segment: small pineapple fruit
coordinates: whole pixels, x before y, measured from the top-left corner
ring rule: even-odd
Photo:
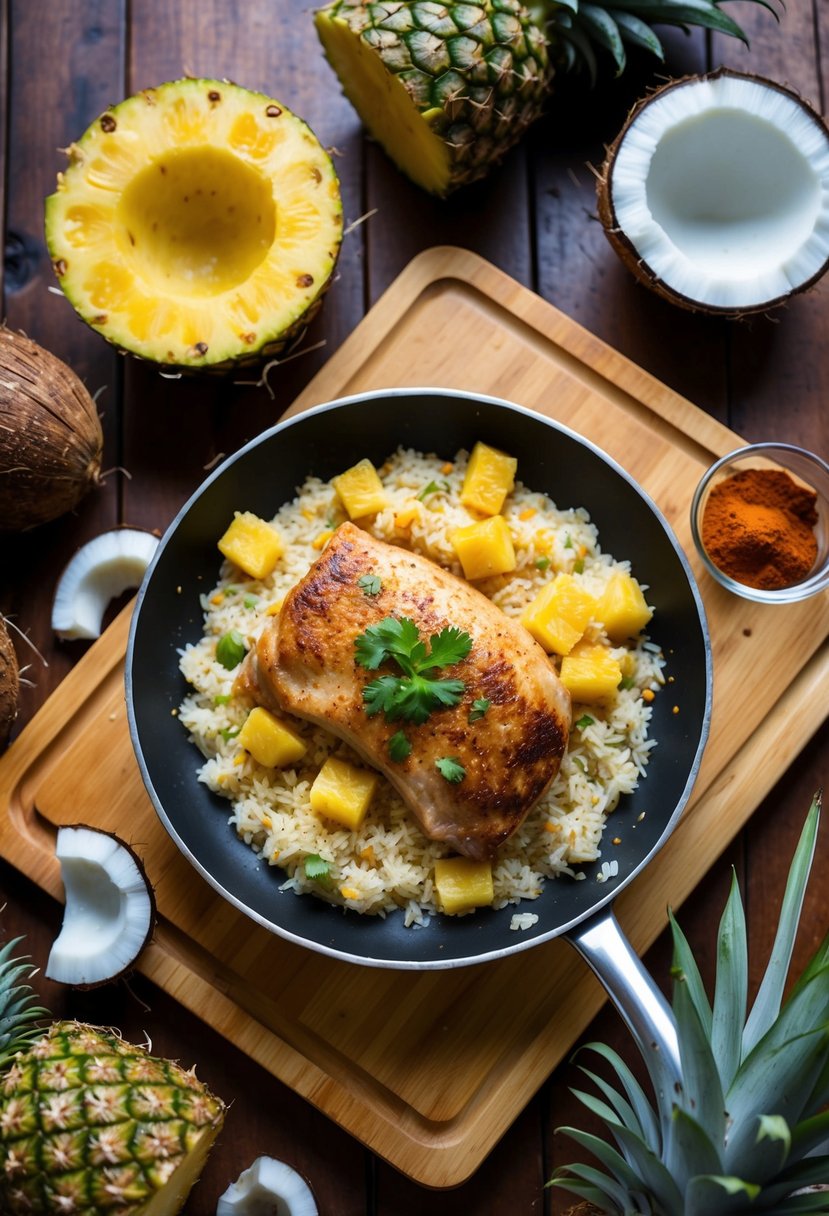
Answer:
[[[478,0],[477,4],[451,0],[333,0],[315,14],[315,22],[326,56],[367,129],[395,162],[416,184],[439,196],[484,176],[522,136],[541,112],[553,80],[553,68],[586,66],[592,79],[597,72],[596,48],[620,73],[625,67],[625,45],[644,47],[662,60],[664,51],[651,25],[660,23],[688,27],[696,25],[745,39],[739,26],[718,8],[721,0],[614,0],[603,7],[583,0]]]
[[[285,549],[280,535],[275,527],[250,512],[237,512],[233,520],[218,542],[218,548],[223,555],[251,577],[257,579],[266,578],[271,572]]]
[[[501,451],[479,441],[475,445],[470,456],[460,496],[460,503],[490,517],[501,512],[505,499],[514,487],[517,459]]]
[[[673,917],[674,965],[673,1017],[678,1044],[679,1074],[674,1084],[664,1086],[657,1051],[643,1055],[658,1097],[656,1109],[621,1058],[604,1044],[591,1047],[616,1070],[620,1088],[584,1069],[601,1090],[603,1098],[576,1091],[578,1097],[607,1124],[616,1146],[572,1128],[560,1129],[598,1158],[599,1166],[570,1165],[557,1170],[551,1183],[591,1201],[600,1211],[620,1216],[637,1213],[661,1216],[734,1216],[738,1213],[790,1214],[829,1211],[828,1197],[808,1190],[829,1180],[829,934],[784,1000],[784,990],[817,834],[821,798],[812,803],[790,870],[771,958],[747,1017],[748,969],[745,916],[735,879],[719,927],[714,1002],[709,1001],[688,943]]]
[[[516,567],[516,557],[508,524],[502,515],[497,515],[456,529],[449,536],[467,579],[476,580],[511,572]]]
[[[31,971],[27,960],[11,957],[19,938],[0,949],[0,1210],[4,1216],[170,1216],[180,1212],[223,1124],[225,1107],[191,1072],[129,1044],[110,1031],[76,1022],[57,1021],[44,1030],[36,1024],[46,1011],[34,1007],[32,990],[20,980]]]
[[[568,655],[582,638],[591,618],[596,612],[596,600],[570,574],[562,573],[544,587],[522,613],[521,622],[548,653]]]
[[[448,914],[456,914],[492,904],[494,897],[492,866],[489,861],[476,861],[462,856],[435,860],[434,884],[442,911]]]
[[[370,460],[364,458],[343,473],[333,478],[334,487],[351,520],[360,519],[384,509],[388,504],[389,500],[376,469]]]
[[[257,762],[265,767],[287,767],[296,763],[306,754],[307,746],[300,736],[263,707],[255,707],[246,718],[238,737],[238,742]]]
[[[365,817],[376,789],[378,780],[377,774],[330,756],[325,762],[311,786],[309,795],[311,808],[318,815],[334,820],[350,830],[357,830]]]
[[[144,90],[103,113],[69,149],[69,164],[46,203],[46,240],[60,287],[83,320],[120,348],[155,362],[185,369],[226,369],[277,355],[299,335],[316,312],[333,275],[342,236],[342,213],[338,181],[329,157],[305,123],[272,98],[224,81],[186,78]]]

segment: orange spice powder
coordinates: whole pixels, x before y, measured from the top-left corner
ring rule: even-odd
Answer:
[[[713,487],[705,504],[701,529],[703,543],[712,561],[729,577],[748,586],[768,590],[791,587],[808,576],[817,557],[817,541],[814,530],[817,519],[815,492],[796,483],[784,470],[749,469],[735,473]]]

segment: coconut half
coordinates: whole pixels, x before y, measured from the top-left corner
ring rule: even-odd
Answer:
[[[4,748],[17,715],[19,698],[19,668],[15,648],[5,623],[5,619],[0,612],[0,751]]]
[[[68,564],[59,580],[54,597],[52,613],[52,629],[63,639],[93,639],[100,637],[105,611],[111,600],[125,591],[139,586],[159,543],[158,538],[149,532],[138,529],[120,528],[100,535],[81,547]]]
[[[311,1189],[299,1173],[284,1162],[264,1156],[256,1159],[224,1193],[218,1200],[216,1216],[318,1216],[318,1209]]]
[[[723,69],[671,82],[636,104],[608,153],[598,183],[599,214],[611,245],[638,279],[672,302],[694,311],[735,316],[767,311],[814,284],[829,266],[829,128],[808,103],[784,86],[759,77]]]
[[[56,849],[65,891],[65,910],[61,930],[51,949],[44,974],[49,979],[78,988],[94,987],[112,980],[130,970],[151,937],[155,920],[155,899],[140,860],[130,847],[114,835],[89,826],[77,825],[59,828],[57,835]]]

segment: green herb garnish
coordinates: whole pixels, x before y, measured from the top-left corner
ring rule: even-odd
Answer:
[[[574,724],[576,729],[583,729],[595,723],[595,719],[589,715],[585,714]]]
[[[357,584],[363,591],[367,597],[373,597],[379,594],[382,586],[382,581],[380,577],[374,574],[367,573],[363,575],[357,580]]]
[[[330,879],[330,863],[318,855],[307,855],[304,861],[304,869],[306,878],[327,884]]]
[[[424,501],[426,497],[437,492],[442,491],[447,492],[450,488],[450,484],[446,481],[437,482],[432,480],[425,486],[417,496],[418,501]]]
[[[569,549],[573,547],[572,539],[569,533],[566,535],[563,547]]]
[[[490,707],[491,701],[486,698],[482,698],[474,700],[468,716],[468,722],[472,723],[478,720],[484,716]]]
[[[236,727],[234,728],[225,728],[221,729],[220,733],[225,742],[227,742],[239,735],[242,727]]]
[[[585,564],[583,558],[578,558],[574,564],[573,569],[574,573],[580,574],[583,573]]]
[[[636,683],[634,678],[629,676],[624,676],[618,684],[618,688],[624,690],[629,690],[634,688]]]
[[[543,572],[549,567],[551,560],[549,557],[540,557],[535,560],[535,567]]]
[[[464,681],[457,679],[434,679],[433,674],[437,669],[457,663],[468,655],[472,645],[472,639],[466,632],[450,626],[431,636],[429,652],[412,619],[388,617],[368,629],[355,639],[355,656],[358,663],[369,670],[375,670],[385,661],[392,661],[404,672],[402,676],[388,674],[378,677],[364,687],[363,694],[367,715],[372,716],[382,711],[388,721],[407,720],[422,725],[434,709],[457,705],[465,689]]]
[[[216,657],[220,664],[228,670],[232,670],[240,663],[247,653],[247,649],[242,635],[236,630],[231,630],[222,635],[216,646]]]
[[[251,596],[246,596],[243,602],[246,609],[251,610],[256,608],[258,604],[258,598]]]
[[[401,762],[406,759],[412,750],[412,745],[401,729],[388,740],[388,748],[391,759],[396,762]]]
[[[466,775],[465,770],[456,758],[452,757],[444,757],[436,760],[435,766],[444,778],[451,783],[458,783],[462,781]]]
[[[230,694],[218,694],[214,696],[213,701],[214,706],[221,706],[229,704],[232,698]]]

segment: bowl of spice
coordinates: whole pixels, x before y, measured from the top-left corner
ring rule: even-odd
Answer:
[[[755,601],[770,603],[795,602],[829,588],[829,465],[815,454],[791,445],[769,442],[745,446],[724,456],[709,468],[695,491],[691,512],[692,533],[700,556],[710,574],[729,591]]]

